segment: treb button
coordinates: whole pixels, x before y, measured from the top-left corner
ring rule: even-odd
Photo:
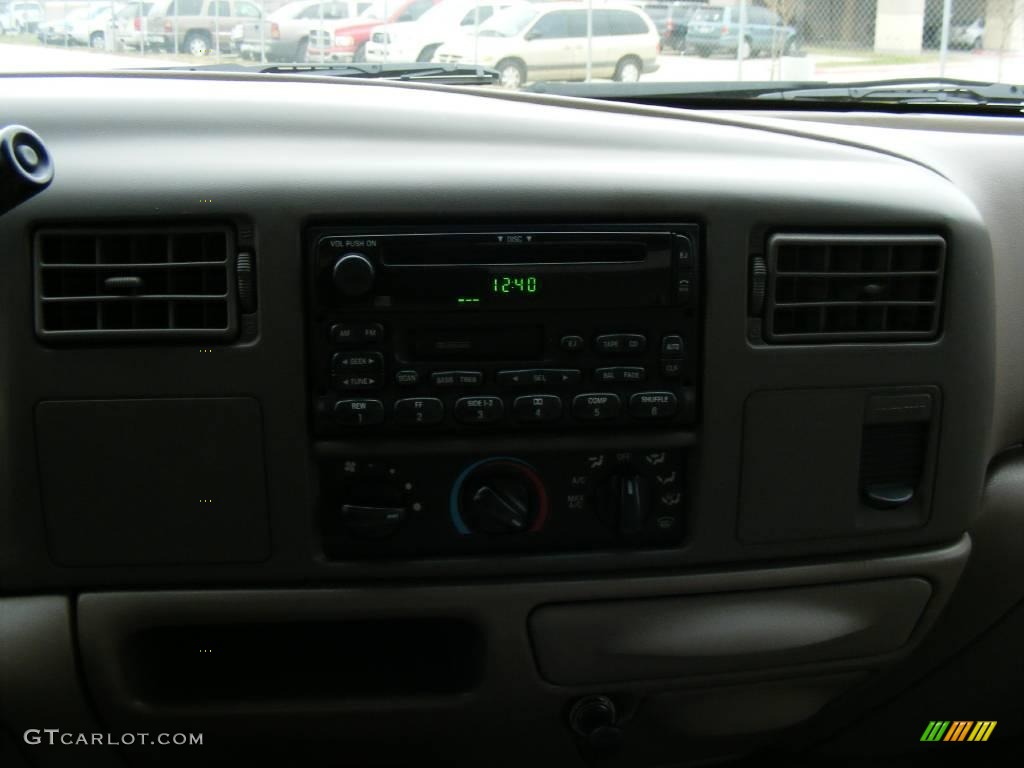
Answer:
[[[629,411],[632,418],[648,420],[668,419],[675,415],[678,408],[678,397],[672,392],[662,391],[654,392],[641,392],[633,394],[629,401]]]

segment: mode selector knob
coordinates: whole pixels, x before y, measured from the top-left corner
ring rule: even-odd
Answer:
[[[338,292],[343,298],[357,298],[365,296],[371,291],[375,277],[375,269],[372,263],[364,254],[353,252],[342,254],[335,262],[332,273],[333,281]]]

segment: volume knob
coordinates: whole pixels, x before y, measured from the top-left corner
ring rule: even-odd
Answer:
[[[372,289],[375,277],[375,268],[367,257],[360,253],[351,252],[341,255],[336,261],[333,268],[333,279],[336,289],[343,298],[358,298],[367,295]]]

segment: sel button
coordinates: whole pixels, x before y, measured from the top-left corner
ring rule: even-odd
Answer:
[[[618,415],[620,404],[619,397],[612,393],[587,393],[578,395],[573,399],[573,414],[577,419],[585,421],[595,421],[613,419]]]
[[[642,392],[632,395],[629,402],[629,412],[635,419],[668,419],[674,415],[678,406],[677,396],[671,392],[664,391],[662,392]]]
[[[480,396],[478,397],[464,397],[457,400],[454,407],[454,414],[457,421],[468,424],[484,424],[498,421],[503,415],[503,403],[501,397],[491,396]]]

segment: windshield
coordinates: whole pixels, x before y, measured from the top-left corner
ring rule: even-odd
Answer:
[[[521,33],[537,15],[537,10],[529,5],[524,5],[510,8],[496,14],[480,26],[479,31],[480,36],[490,36],[511,38]]]
[[[741,93],[738,83],[829,86],[938,78],[1013,85],[1024,84],[1024,0],[916,0],[894,12],[890,0],[711,0],[707,3],[666,0],[546,0],[532,3],[509,0],[325,0],[323,26],[315,21],[318,4],[307,0],[162,0],[147,4],[84,0],[38,3],[14,0],[0,15],[0,72],[90,71],[130,68],[218,65],[265,66],[307,62],[327,65],[429,63],[496,70],[500,86],[511,90],[552,88],[551,84],[613,85],[623,95],[657,86],[664,93],[691,93],[695,85],[724,95]],[[64,20],[81,20],[86,13],[100,19],[113,10],[120,20],[111,35],[101,20],[56,42],[48,31]],[[270,19],[262,35],[231,35],[260,18]],[[389,22],[404,23],[394,40],[372,27]],[[204,19],[198,32],[190,20],[195,18]],[[218,11],[221,21],[204,21]]]

